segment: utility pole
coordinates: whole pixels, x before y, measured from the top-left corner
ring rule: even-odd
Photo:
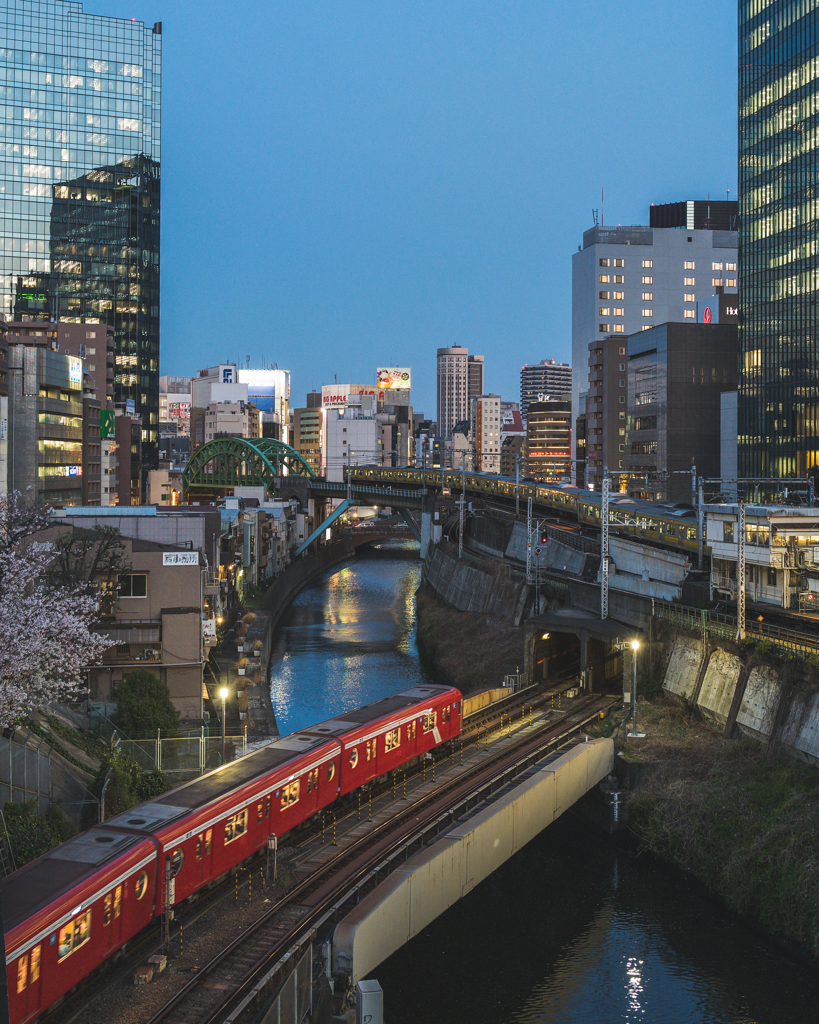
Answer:
[[[703,478],[699,477],[698,481],[697,498],[696,504],[697,512],[697,531],[698,553],[698,570],[702,570],[703,566],[704,530],[703,497]]]
[[[602,485],[601,534],[601,610],[600,616],[603,621],[608,618],[609,610],[609,499],[610,483],[608,470],[604,467]]]
[[[466,449],[462,454],[462,492],[460,501],[459,532],[459,559],[462,558],[463,546],[463,538],[465,515],[465,475]]]
[[[516,473],[516,518],[518,518],[520,513],[519,502],[520,496],[519,492],[520,474],[520,455],[519,451],[516,455],[515,469]]]
[[[527,501],[527,560],[526,569],[527,583],[532,583],[532,562],[534,534],[533,530],[532,509],[532,499],[530,495]]]
[[[738,529],[737,596],[737,640],[745,639],[746,577],[746,506],[744,500],[740,500],[738,506]]]

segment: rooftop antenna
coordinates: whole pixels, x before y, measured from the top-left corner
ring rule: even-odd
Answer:
[[[601,228],[604,224],[604,190],[601,186]]]
[[[593,208],[592,207],[592,212],[593,222],[596,227],[598,224],[598,210]]]

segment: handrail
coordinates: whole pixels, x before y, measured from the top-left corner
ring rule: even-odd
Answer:
[[[703,636],[711,636],[732,639],[736,637],[737,627],[737,617],[654,599],[653,610],[655,616],[683,627],[702,632]],[[810,633],[762,623],[747,621],[745,627],[745,634],[747,638],[770,641],[774,646],[787,651],[819,651],[819,633]]]

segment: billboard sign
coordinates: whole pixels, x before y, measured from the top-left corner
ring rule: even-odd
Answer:
[[[322,408],[344,408],[347,404],[350,395],[356,395],[375,396],[377,389],[373,386],[349,384],[343,385],[322,385]]]
[[[198,566],[199,562],[199,552],[163,552],[163,566],[179,565],[192,566]]]
[[[83,376],[83,364],[80,358],[72,356],[68,356],[69,380],[72,387],[81,388]]]
[[[411,368],[405,367],[379,367],[377,370],[377,385],[379,389],[404,390],[409,390],[411,387]]]
[[[113,411],[109,410],[101,410],[100,419],[101,439],[108,439],[114,437],[115,431],[115,416]]]
[[[131,416],[135,415],[135,400],[131,399],[126,399],[125,404],[125,410],[126,414]]]

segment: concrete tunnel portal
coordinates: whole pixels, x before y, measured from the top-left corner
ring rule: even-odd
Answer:
[[[573,614],[551,613],[534,617],[525,622],[525,668],[527,679],[534,683],[553,680],[554,684],[570,681],[580,684],[586,693],[619,693],[623,691],[624,669],[630,670],[630,651],[625,665],[623,651],[615,649],[616,644],[629,640],[636,635],[635,628],[612,620],[602,620],[572,610]]]

